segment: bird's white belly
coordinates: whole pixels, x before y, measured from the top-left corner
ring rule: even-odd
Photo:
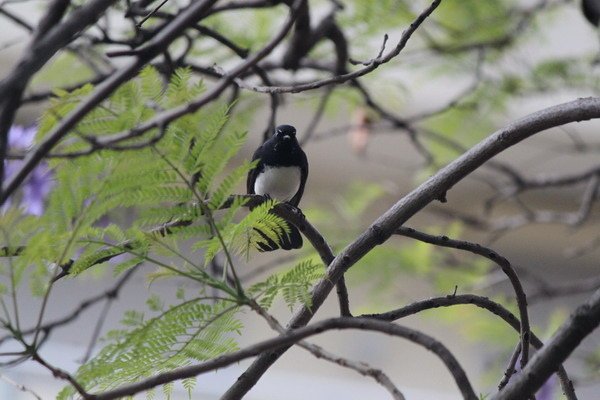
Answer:
[[[300,186],[301,176],[301,171],[299,167],[292,166],[286,167],[275,167],[265,166],[264,171],[257,176],[254,186],[254,190],[256,194],[264,195],[266,194],[280,201],[288,201],[292,199],[297,192]]]

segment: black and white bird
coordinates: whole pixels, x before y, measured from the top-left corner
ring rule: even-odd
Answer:
[[[274,134],[255,151],[252,160],[259,160],[255,168],[250,171],[247,178],[247,193],[264,195],[283,202],[287,202],[297,208],[303,194],[308,174],[308,165],[307,158],[296,138],[296,129],[289,125],[280,125],[275,130]],[[263,233],[259,231],[265,241],[259,243],[259,251],[271,251],[281,248],[286,250],[297,249],[302,246],[302,238],[297,228],[290,224],[290,230],[289,234],[284,233],[277,244]]]
[[[582,11],[586,19],[594,26],[598,28],[600,25],[600,0],[582,0],[581,5]]]

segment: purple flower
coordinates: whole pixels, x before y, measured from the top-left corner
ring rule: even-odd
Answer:
[[[557,378],[555,374],[553,374],[547,379],[545,383],[541,386],[536,394],[536,400],[554,400],[557,386]],[[519,373],[521,371],[520,362],[520,355],[515,366],[516,373]]]
[[[557,381],[556,375],[553,374],[542,386],[538,391],[536,395],[536,400],[551,400],[555,398],[554,393],[555,395],[556,389],[556,379]]]
[[[36,166],[29,176],[21,186],[22,192],[19,204],[25,213],[39,216],[43,213],[45,199],[52,187],[52,175],[46,163],[42,162]],[[24,127],[15,125],[11,127],[8,136],[8,142],[9,148],[12,152],[21,151],[27,151],[33,144],[37,129],[35,126]],[[5,162],[5,175],[8,179],[20,169],[23,163],[21,160],[9,160]],[[4,207],[10,206],[10,201],[7,201]]]
[[[8,143],[10,148],[14,148],[22,150],[26,150],[32,146],[37,130],[35,126],[26,127],[22,126],[14,125],[9,129],[8,139]]]

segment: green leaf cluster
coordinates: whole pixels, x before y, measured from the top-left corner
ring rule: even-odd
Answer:
[[[310,308],[311,304],[310,290],[315,282],[324,276],[324,269],[323,265],[309,258],[300,262],[288,271],[270,276],[268,279],[253,286],[249,289],[248,293],[253,296],[261,307],[267,310],[271,307],[277,296],[281,295],[287,306],[291,310],[296,304],[301,304]]]
[[[168,308],[154,317],[146,319],[143,313],[132,311],[127,312],[122,321],[125,329],[112,331],[106,337],[112,342],[104,347],[99,354],[79,369],[75,377],[88,391],[104,391],[160,373],[188,365],[194,362],[207,360],[228,352],[235,351],[238,347],[232,335],[240,333],[243,326],[234,316],[239,306],[235,303],[221,301],[211,306],[198,299],[193,299]],[[65,399],[75,394],[72,387],[66,387],[57,398]],[[192,390],[194,379],[181,382],[187,390]],[[172,385],[166,386],[165,391],[170,393]]]
[[[203,83],[193,78],[189,70],[177,70],[168,83],[150,66],[125,84],[80,122],[56,150],[72,157],[54,158],[48,162],[53,174],[53,186],[43,216],[24,216],[17,208],[9,208],[0,215],[3,246],[23,246],[22,254],[4,259],[0,272],[6,279],[0,288],[3,301],[11,302],[10,295],[25,281],[29,281],[35,295],[46,296],[52,277],[68,269],[68,278],[110,267],[116,275],[141,265],[154,267],[148,274],[149,280],[178,278],[193,284],[198,294],[187,300],[183,289],[178,289],[176,303],[172,305],[152,294],[147,301],[149,313],[131,310],[122,318],[123,329],[110,332],[106,338],[107,344],[96,357],[82,366],[74,376],[89,392],[99,392],[193,363],[207,360],[237,349],[235,337],[243,327],[234,315],[254,300],[267,309],[279,294],[290,308],[299,303],[310,305],[310,288],[323,274],[322,264],[305,260],[287,272],[275,275],[245,291],[237,282],[232,282],[230,272],[238,262],[237,255],[248,255],[266,236],[274,240],[290,229],[288,225],[270,210],[278,203],[269,200],[247,212],[244,198],[233,194],[254,163],[244,161],[236,166],[230,165],[245,141],[246,133],[233,129],[228,105],[214,104],[142,134],[136,134],[135,127],[156,117],[165,110],[185,104],[201,95],[205,91]],[[88,85],[72,92],[58,92],[40,121],[38,140],[42,140],[94,88]],[[225,258],[223,276],[215,276],[207,267],[221,252]],[[116,146],[88,152],[95,145],[91,138]],[[191,393],[195,379],[185,379],[181,384]],[[66,388],[59,398],[75,396],[72,388]],[[169,384],[162,389],[167,399],[174,387]],[[7,327],[14,327],[10,317],[6,315]]]
[[[158,128],[141,136],[132,133],[138,124],[156,116],[161,110],[184,104],[202,93],[204,89],[202,82],[195,81],[187,69],[178,70],[165,86],[158,72],[149,66],[135,79],[125,84],[77,125],[59,150],[66,153],[85,150],[92,134],[100,140],[129,133],[129,139],[119,142],[119,148],[94,152],[90,155],[50,161],[55,183],[44,215],[38,219],[26,238],[16,232],[5,241],[27,246],[23,255],[15,260],[19,267],[35,266],[39,271],[37,295],[44,292],[42,281],[47,281],[57,268],[72,263],[71,274],[76,275],[99,263],[125,251],[135,257],[116,266],[119,272],[147,259],[150,249],[177,255],[179,240],[194,239],[193,248],[204,252],[204,266],[225,247],[236,253],[247,253],[261,238],[255,227],[274,239],[287,228],[280,218],[268,212],[275,203],[269,202],[256,208],[239,222],[238,214],[245,202],[241,199],[234,200],[226,211],[218,211],[254,164],[245,162],[234,168],[229,168],[229,163],[244,143],[247,134],[226,128],[229,107],[217,104],[177,119],[161,132]],[[69,93],[60,92],[40,121],[40,139],[91,90],[90,85]],[[150,228],[170,223],[178,225],[169,229],[168,239],[161,232],[151,233]],[[122,223],[103,226],[108,215],[115,216],[120,212]],[[198,270],[198,264],[184,262],[185,267],[169,265],[172,270]],[[151,143],[149,138],[159,134],[163,135],[160,141]],[[134,146],[135,150],[125,151],[124,146]]]

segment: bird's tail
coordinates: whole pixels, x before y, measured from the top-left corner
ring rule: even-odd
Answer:
[[[303,243],[302,237],[298,229],[292,224],[288,224],[289,228],[289,232],[283,232],[278,238],[277,242],[274,241],[260,230],[255,228],[254,229],[260,234],[264,241],[257,242],[258,250],[262,252],[272,251],[276,250],[280,248],[286,250],[298,249],[302,247]]]

